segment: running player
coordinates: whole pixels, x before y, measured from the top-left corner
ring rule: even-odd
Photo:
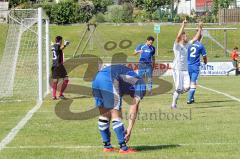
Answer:
[[[190,80],[188,72],[187,56],[187,52],[188,48],[191,44],[192,43],[199,39],[199,38],[201,34],[202,26],[201,22],[198,27],[198,31],[194,37],[191,41],[188,41],[186,33],[184,31],[185,25],[187,21],[185,19],[182,23],[182,25],[179,31],[176,39],[174,43],[173,49],[175,58],[174,57],[173,66],[173,78],[175,86],[175,90],[173,94],[173,99],[171,107],[172,108],[174,109],[177,108],[177,101],[180,95],[181,94],[188,91],[190,87]]]
[[[193,43],[188,49],[188,70],[190,78],[190,88],[188,96],[187,104],[191,104],[194,103],[194,95],[196,90],[197,80],[199,75],[201,63],[200,61],[200,57],[202,54],[204,64],[207,64],[207,55],[206,50],[204,46],[201,42],[202,36],[200,36],[198,40]]]
[[[136,47],[134,55],[140,54],[139,63],[139,71],[138,73],[140,77],[146,76],[147,80],[148,91],[151,96],[152,94],[152,76],[153,70],[155,63],[155,47],[153,46],[154,38],[155,37],[149,36],[147,39],[145,44],[141,44]]]
[[[52,45],[53,58],[52,59],[53,63],[52,61],[52,99],[55,100],[57,99],[56,94],[58,82],[58,81],[61,77],[63,80],[63,84],[62,84],[59,96],[59,98],[63,99],[65,98],[63,94],[63,93],[67,86],[69,81],[68,78],[68,76],[65,68],[63,64],[64,55],[63,54],[63,50],[65,47],[69,45],[69,41],[64,41],[64,46],[63,43],[63,39],[61,36],[57,36],[55,39],[55,41],[56,43]]]
[[[144,96],[146,91],[146,87],[144,81],[131,69],[123,65],[112,65],[105,68],[98,72],[94,79],[92,83],[93,95],[95,99],[96,107],[98,107],[100,114],[99,118],[98,125],[104,146],[103,152],[110,152],[118,150],[113,148],[111,144],[110,136],[110,120],[112,120],[112,126],[117,138],[120,148],[119,153],[123,153],[123,154],[136,152],[134,150],[129,148],[126,144],[129,140],[135,121],[138,111],[140,101]],[[125,131],[122,119],[122,111],[121,107],[122,103],[122,95],[130,95],[132,98],[132,103],[129,109],[129,122],[128,127]]]

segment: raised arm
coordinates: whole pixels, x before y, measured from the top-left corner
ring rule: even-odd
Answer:
[[[179,43],[181,39],[181,36],[184,31],[185,25],[187,23],[186,18],[182,23],[181,27],[176,38],[176,42]]]
[[[196,42],[194,41],[200,40],[198,39],[202,36],[201,35],[203,24],[201,21],[198,25],[198,30],[195,36],[193,37],[192,42]]]
[[[71,43],[68,41],[64,41],[64,45],[61,46],[60,49],[63,50]]]

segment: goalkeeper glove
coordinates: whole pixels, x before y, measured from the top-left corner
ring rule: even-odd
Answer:
[[[64,41],[64,47],[68,46],[70,43],[69,41]]]

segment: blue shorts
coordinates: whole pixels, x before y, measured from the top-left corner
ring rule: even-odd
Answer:
[[[152,78],[153,68],[152,67],[152,63],[139,63],[139,70],[138,74],[142,79],[145,74],[147,78]]]
[[[189,66],[188,69],[190,80],[191,82],[196,83],[198,79],[200,71],[200,67],[196,66]]]
[[[145,82],[141,79],[138,80],[134,86],[127,85],[122,83],[115,79],[111,79],[109,76],[109,73],[99,71],[92,83],[92,92],[95,99],[95,103],[96,107],[103,107],[107,109],[112,109],[121,110],[122,102],[122,96],[125,94],[129,94],[131,97],[138,96],[141,100],[145,94],[146,90]]]

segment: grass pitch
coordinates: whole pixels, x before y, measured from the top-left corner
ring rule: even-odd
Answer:
[[[132,135],[129,145],[140,151],[138,153],[130,155],[121,155],[117,153],[103,153],[101,147],[101,141],[97,126],[97,118],[86,120],[63,120],[58,117],[55,112],[55,108],[58,101],[52,101],[48,96],[40,109],[7,147],[0,152],[0,159],[28,159],[32,158],[37,159],[45,159],[56,158],[60,159],[69,158],[73,159],[82,158],[96,159],[103,158],[158,158],[165,159],[169,158],[174,159],[188,159],[192,158],[197,159],[207,158],[216,159],[235,159],[239,158],[240,152],[239,144],[240,144],[239,130],[240,130],[239,124],[240,120],[239,115],[240,111],[239,106],[239,102],[225,96],[202,88],[198,88],[196,94],[196,103],[190,106],[186,104],[186,94],[181,96],[178,105],[179,109],[172,111],[169,107],[171,103],[171,90],[163,94],[152,96],[146,96],[140,104],[140,113],[134,129]],[[30,108],[28,103],[22,103],[14,103],[10,104],[1,103],[0,105],[1,121],[0,119],[1,129],[0,138],[1,140]],[[201,77],[199,83],[200,85],[220,91],[239,98],[239,86],[233,84],[239,82],[239,77]],[[83,97],[81,94],[75,95],[69,93],[65,95],[70,98],[76,97],[71,107],[71,111],[76,112],[82,112],[93,107],[94,102],[92,97]],[[84,84],[84,86],[89,85],[89,82],[84,82],[79,79],[71,79],[72,83]],[[117,146],[117,142],[114,133],[112,133],[112,141],[113,145]],[[126,114],[128,106],[125,102],[123,105],[123,112]],[[171,77],[163,78],[164,81],[172,82]]]
[[[156,92],[154,96],[146,96],[140,105],[140,112],[129,145],[140,152],[130,155],[120,155],[117,153],[112,153],[106,154],[102,152],[100,136],[97,127],[97,117],[87,120],[64,120],[58,117],[55,111],[56,106],[59,101],[52,101],[49,95],[45,100],[42,106],[8,146],[0,152],[0,159],[49,159],[56,158],[60,159],[95,158],[129,158],[192,159],[200,159],[204,158],[215,159],[238,159],[240,154],[239,142],[240,140],[239,133],[240,129],[239,124],[240,120],[239,115],[240,111],[239,106],[239,102],[227,96],[198,87],[196,94],[196,103],[190,106],[186,104],[186,94],[181,96],[178,104],[179,109],[174,111],[170,110],[172,87],[161,93]],[[145,41],[147,35],[153,35],[153,25],[137,26],[116,26],[101,24],[98,28],[97,39],[94,39],[93,51],[87,47],[87,53],[101,57],[111,57],[116,53],[122,52],[126,54],[131,61],[139,58],[132,56],[132,52],[137,44]],[[0,142],[35,104],[35,101],[0,101]],[[71,111],[75,113],[83,112],[94,107],[94,99],[88,94],[91,94],[90,82],[83,81],[81,77],[86,67],[84,65],[75,69],[70,75],[70,83],[73,84],[83,86],[78,89],[79,94],[72,94],[70,89],[66,95],[67,97],[74,100],[71,106]],[[227,94],[240,99],[239,88],[239,77],[220,77],[201,77],[199,83],[201,85]],[[51,26],[51,40],[57,35],[61,35],[71,41],[71,45],[65,51],[66,58],[70,58],[73,54],[84,29],[83,25],[76,26]],[[173,60],[172,48],[173,42],[179,28],[178,24],[171,26],[162,26],[160,35],[159,52],[158,60]],[[223,50],[206,40],[204,42],[207,48],[210,61],[214,61],[229,60],[229,57],[224,57]],[[228,32],[228,50],[239,43],[238,41],[239,30],[232,32]],[[7,27],[6,25],[0,25],[0,27],[3,32],[0,37],[0,58],[3,51],[5,42]],[[115,49],[108,51],[100,48],[109,41],[113,41],[118,44]],[[126,39],[132,41],[132,45],[125,49],[119,49],[119,42]],[[165,84],[169,82],[172,86],[172,77],[160,78],[166,82],[160,82],[160,91],[166,88]],[[125,125],[127,125],[126,120],[126,116],[128,109],[128,105],[125,101],[123,107]],[[213,31],[213,36],[221,42],[223,36]],[[112,144],[117,146],[117,142],[114,133],[112,133]]]

